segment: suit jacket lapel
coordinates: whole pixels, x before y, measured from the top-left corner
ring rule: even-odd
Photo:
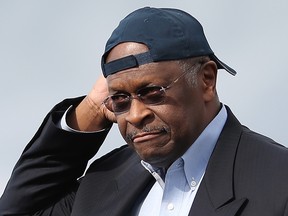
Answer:
[[[119,198],[115,198],[116,202],[113,207],[115,210],[115,214],[110,215],[121,215],[126,216],[131,214],[145,198],[148,193],[155,182],[155,180],[147,170],[146,171],[140,163],[136,163],[135,167],[133,172],[122,173],[116,180],[118,191],[116,196]]]
[[[150,189],[153,183],[154,179],[144,168],[141,164],[138,156],[131,148],[122,148],[124,149],[112,154],[107,163],[105,157],[92,164],[83,179],[77,192],[73,207],[72,216],[76,216],[83,215],[88,216],[92,215],[111,216],[117,215],[118,216],[125,216],[130,215],[130,213],[139,199],[139,194],[143,194],[145,191]]]
[[[221,216],[234,216],[240,208],[248,201],[245,198],[236,200],[234,194],[233,184],[234,162],[237,152],[238,145],[242,131],[241,125],[227,106],[228,117],[226,123],[221,133],[217,143],[209,161],[204,177],[196,196],[189,215],[198,215]]]

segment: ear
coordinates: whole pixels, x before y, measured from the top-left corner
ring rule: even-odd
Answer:
[[[217,95],[216,89],[217,71],[217,66],[215,62],[213,61],[208,61],[202,65],[202,72],[201,70],[202,78],[203,96],[204,101],[207,102],[208,102],[214,99]]]

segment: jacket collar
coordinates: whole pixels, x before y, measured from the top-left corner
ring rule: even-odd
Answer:
[[[196,215],[223,216],[232,216],[236,214],[239,209],[247,200],[244,198],[239,200],[235,199],[233,185],[234,162],[236,155],[238,146],[242,131],[242,127],[240,123],[232,113],[230,109],[226,106],[228,117],[224,127],[220,135],[214,150],[209,161],[204,177],[194,201],[190,214]]]

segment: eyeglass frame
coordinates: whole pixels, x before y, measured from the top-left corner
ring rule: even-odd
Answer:
[[[143,87],[137,90],[134,96],[130,93],[119,93],[107,96],[103,101],[102,104],[104,104],[107,109],[112,112],[116,115],[119,115],[128,112],[131,106],[132,101],[133,99],[137,99],[141,102],[146,105],[156,105],[160,104],[164,102],[166,97],[166,90],[170,89],[170,88],[189,72],[191,71],[189,70],[187,70],[173,80],[170,84],[165,87],[156,85]],[[151,88],[151,89],[156,87],[159,87],[160,90],[158,91],[162,91],[164,95],[163,96],[163,100],[160,101],[155,103],[145,103],[143,99],[141,98],[142,96],[138,92],[142,90]],[[112,97],[119,95],[127,96],[125,99],[127,98],[128,100],[127,102],[129,105],[127,109],[123,111],[117,112],[114,111],[108,107],[107,103],[109,100],[109,99],[113,101]],[[200,71],[203,62],[197,62],[191,67],[193,67],[197,65],[201,66],[197,69],[197,72]]]

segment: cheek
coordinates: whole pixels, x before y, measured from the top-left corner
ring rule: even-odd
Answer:
[[[182,135],[183,129],[183,128],[187,128],[186,126],[185,117],[185,113],[183,113],[183,111],[181,107],[169,106],[165,105],[167,106],[159,107],[160,108],[156,111],[155,109],[155,115],[157,116],[158,122],[160,122],[168,127],[170,131],[171,135],[171,139],[175,139],[177,136]]]
[[[117,118],[117,125],[120,133],[122,137],[126,140],[126,137],[127,125],[125,121],[126,120],[120,119],[122,118]]]
[[[185,145],[193,142],[199,133],[203,119],[204,111],[202,103],[199,102],[199,100],[193,100],[190,98],[185,98],[186,101],[177,101],[177,103],[170,106],[163,107],[161,113],[159,109],[158,117],[166,124],[167,124],[171,131],[171,139],[177,143],[181,143],[185,142]]]
[[[167,113],[165,119],[163,119],[170,129],[171,133],[171,139],[173,139],[176,143],[179,138],[177,137],[183,137],[184,134],[185,136],[185,131],[187,128],[187,122],[185,118],[185,114],[183,113],[178,113],[174,112],[172,113]]]

